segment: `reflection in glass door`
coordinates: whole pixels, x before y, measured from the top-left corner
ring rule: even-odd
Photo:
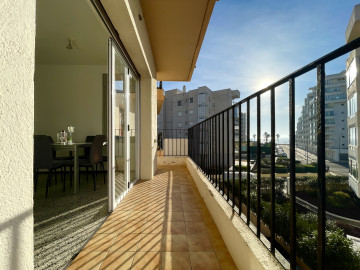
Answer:
[[[136,159],[137,153],[136,133],[137,117],[137,96],[138,80],[126,65],[121,55],[110,38],[109,45],[109,93],[108,95],[109,109],[108,113],[109,117],[109,163],[108,167],[109,175],[109,203],[110,211],[112,211],[128,192],[130,182],[133,183],[138,177]]]

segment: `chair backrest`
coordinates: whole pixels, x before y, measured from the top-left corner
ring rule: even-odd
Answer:
[[[99,163],[103,161],[102,150],[103,144],[106,140],[106,136],[104,135],[96,135],[91,146],[90,151],[90,162],[91,164],[95,164]]]
[[[54,142],[53,138],[50,136],[48,136],[48,137],[50,144],[53,144]],[[52,153],[55,160],[56,155],[56,151],[53,149],[52,148]]]
[[[90,148],[88,147],[86,148],[84,148],[84,154],[88,159],[90,156]],[[87,136],[85,142],[88,142],[89,143],[94,141],[95,136],[89,135],[91,136]]]
[[[49,137],[45,135],[34,135],[34,168],[39,169],[49,169],[52,167],[53,161],[53,150],[51,145],[49,144],[51,143]]]

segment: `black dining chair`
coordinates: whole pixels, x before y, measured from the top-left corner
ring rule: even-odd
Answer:
[[[89,159],[90,155],[90,147],[85,147],[84,150],[84,154],[78,157],[80,159]],[[95,136],[91,135],[90,135],[86,137],[85,142],[90,143],[92,143],[94,140]],[[88,167],[86,167],[86,171],[87,179],[86,179],[88,182],[88,176],[89,170],[88,172]],[[96,169],[97,171],[97,167],[96,165]]]
[[[67,166],[71,166],[72,161],[66,160],[55,160],[54,158],[53,149],[51,145],[51,141],[48,136],[44,135],[34,135],[34,185],[35,193],[37,188],[38,174],[40,169],[48,170],[48,173],[46,185],[46,190],[45,199],[48,195],[48,190],[52,174],[56,169],[61,168]],[[63,191],[65,188],[65,179],[63,179],[64,183]],[[61,175],[63,178],[63,173]]]
[[[71,161],[73,161],[74,157],[73,158],[71,151],[68,156],[56,156],[56,152],[57,151],[53,150],[53,154],[54,160]],[[69,166],[70,182],[70,186],[72,186],[72,166]],[[53,138],[50,136],[48,136],[50,143],[53,144],[54,142]],[[57,170],[55,170],[55,183],[57,183]],[[66,170],[67,166],[63,167],[60,169],[64,169],[66,174]],[[63,190],[64,192],[65,190],[65,185]],[[68,163],[71,164],[71,162]],[[51,182],[50,183],[51,185]]]
[[[102,151],[103,144],[106,140],[106,136],[104,135],[96,135],[90,148],[89,156],[84,158],[79,158],[79,168],[84,167],[93,169],[92,170],[92,175],[94,183],[94,190],[96,190],[96,181],[95,174],[96,166],[97,164],[101,164],[103,160]],[[79,175],[79,183],[80,181],[80,173]]]

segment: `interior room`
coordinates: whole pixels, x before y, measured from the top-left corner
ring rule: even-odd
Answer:
[[[90,155],[91,147],[78,148],[80,178],[78,182],[74,179],[74,167],[66,167],[66,173],[62,174],[65,168],[57,169],[48,183],[48,170],[34,167],[38,172],[34,197],[35,269],[63,269],[72,258],[101,224],[104,220],[108,213],[108,179],[106,161],[107,149],[106,145],[108,129],[107,119],[108,55],[108,40],[111,36],[95,10],[88,1],[52,1],[38,0],[37,4],[36,23],[35,98],[35,136],[40,135],[50,136],[55,145],[59,139],[57,134],[64,129],[67,134],[67,143],[70,139],[68,127],[74,127],[74,132],[70,135],[74,144],[87,142],[91,136],[100,135],[105,135],[105,141],[102,146],[103,162],[97,166],[98,170],[96,174],[94,184],[90,167],[82,168],[81,156]],[[61,160],[66,160],[74,165],[74,150],[52,148],[54,162]],[[123,140],[122,136],[117,136],[118,141]],[[119,164],[122,157],[117,157]]]

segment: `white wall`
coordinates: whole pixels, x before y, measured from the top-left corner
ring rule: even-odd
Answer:
[[[75,132],[73,136],[74,143],[84,141],[87,135],[95,135],[103,133],[102,129],[103,111],[102,107],[103,91],[103,74],[107,73],[107,66],[93,65],[36,65],[35,72],[35,134],[43,134],[52,136],[56,141],[56,133],[70,125],[75,126]]]
[[[0,266],[1,270],[33,269],[33,167],[33,155],[34,89],[33,85],[35,41],[35,0],[21,0],[17,1],[7,0],[1,0],[0,5],[0,115],[0,184],[1,188],[0,197]]]

